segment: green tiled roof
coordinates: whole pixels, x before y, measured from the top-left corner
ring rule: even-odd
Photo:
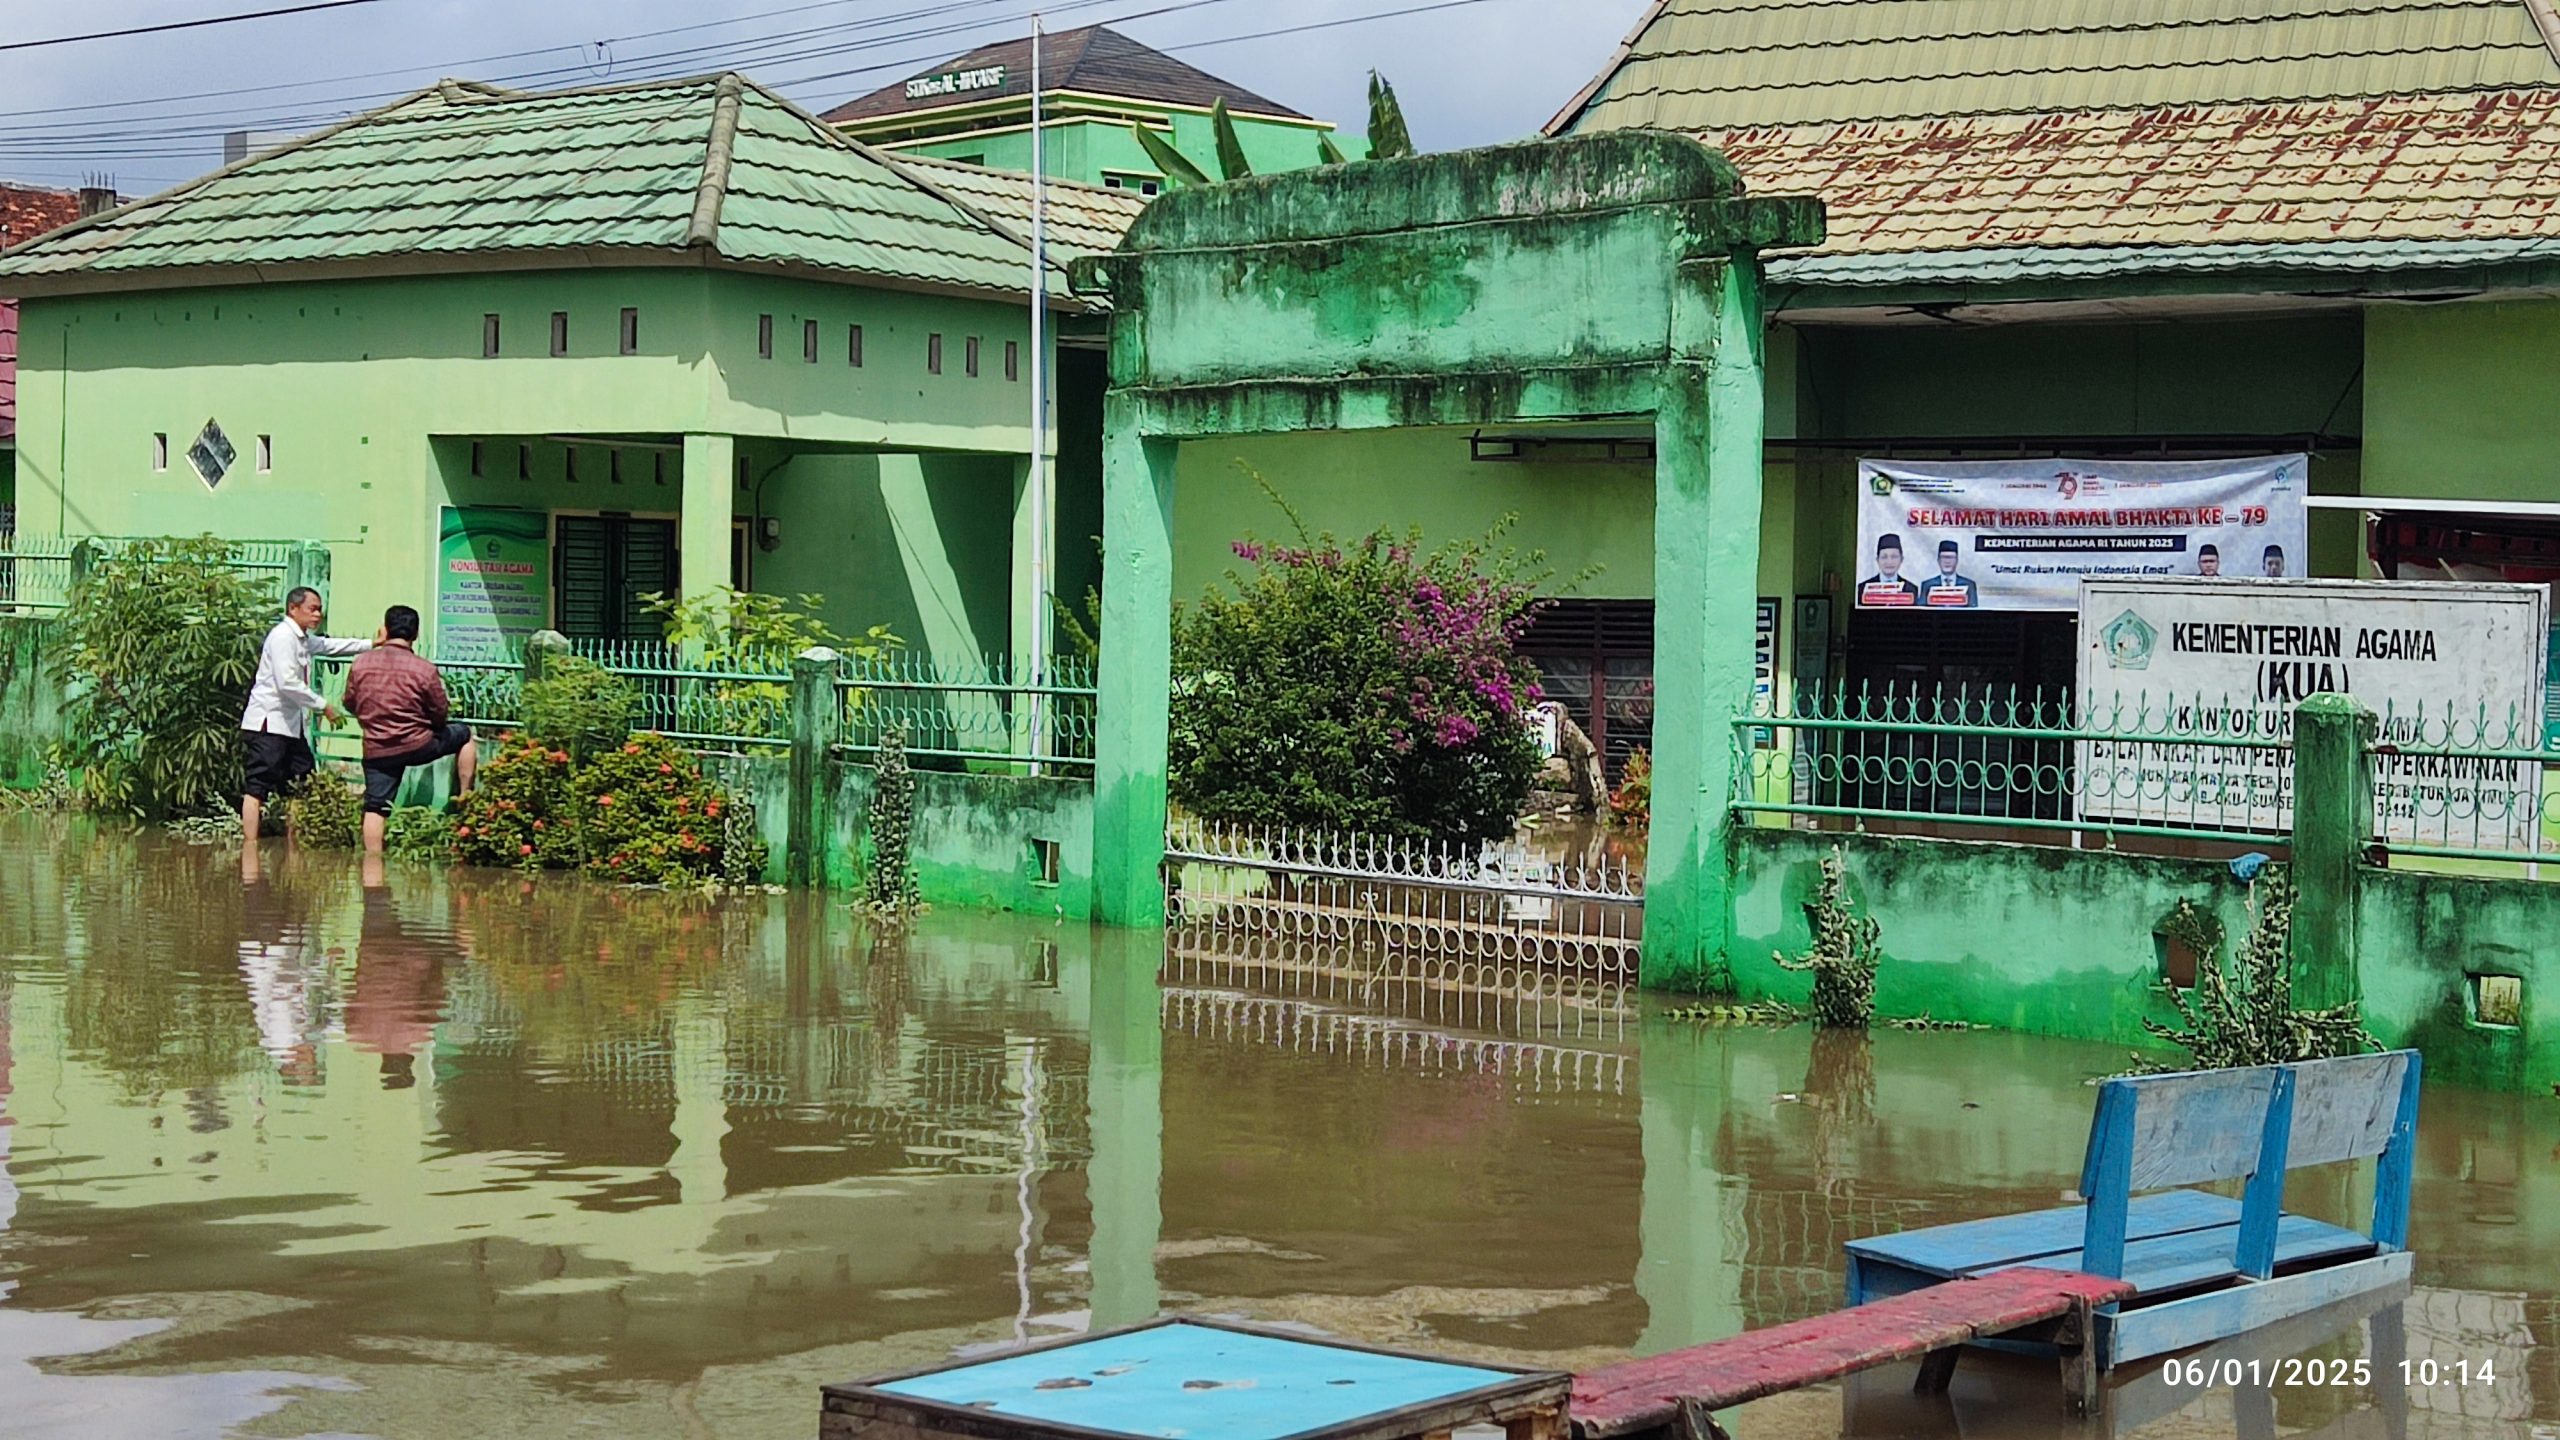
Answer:
[[[1016,231],[925,177],[845,138],[782,99],[734,75],[556,93],[509,92],[451,81],[298,142],[7,253],[0,274],[20,294],[294,277],[310,265],[361,266],[378,273],[562,263],[723,263],[938,290],[1020,296],[1028,288],[1028,247]],[[1068,302],[1063,273],[1054,265],[1050,293]]]
[[[1598,82],[1557,117],[1551,130],[1645,126],[1695,132],[1754,127],[2169,105],[2307,101],[2560,83],[2559,36],[2546,35],[2533,0],[2077,0],[1661,0]]]

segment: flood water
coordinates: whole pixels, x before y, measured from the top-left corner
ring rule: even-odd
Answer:
[[[94,1439],[231,1435],[808,1437],[821,1384],[1173,1310],[1300,1325],[1359,1341],[1528,1365],[1579,1368],[1815,1314],[1838,1302],[1843,1241],[1874,1232],[2056,1203],[2076,1178],[2097,1076],[2125,1064],[2112,1048],[1985,1033],[1882,1033],[1865,1040],[1700,1026],[1586,996],[1524,998],[1476,975],[1424,986],[1359,956],[1215,953],[1046,921],[933,914],[901,943],[808,896],[705,901],[394,865],[371,887],[353,857],[270,851],[251,880],[236,854],[21,815],[0,824],[0,1435]],[[1912,1400],[1907,1369],[1746,1408],[1738,1436],[2176,1434],[2560,1437],[2560,1100],[2428,1092],[2408,1294],[2263,1337],[2244,1356],[2405,1354],[2437,1385],[2181,1389],[2155,1364],[2122,1374],[2105,1416],[2066,1425],[2049,1365],[1967,1359],[1949,1403]],[[2292,1207],[2351,1221],[2368,1185],[2321,1173],[2296,1178]]]

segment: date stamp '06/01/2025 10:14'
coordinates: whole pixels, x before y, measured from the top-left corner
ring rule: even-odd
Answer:
[[[2365,1386],[2374,1383],[2374,1365],[2366,1358],[2291,1357],[2283,1359],[2170,1359],[2163,1368],[2163,1377],[2172,1385],[2194,1388],[2237,1387],[2254,1389]],[[2421,1389],[2492,1385],[2496,1380],[2493,1360],[2441,1361],[2430,1358],[2396,1361],[2400,1384]]]

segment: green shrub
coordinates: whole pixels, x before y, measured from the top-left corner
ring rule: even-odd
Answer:
[[[794,656],[819,645],[860,661],[878,661],[902,644],[885,626],[876,626],[858,637],[843,636],[806,611],[822,607],[824,598],[813,593],[793,597],[723,588],[677,600],[659,593],[644,597],[664,622],[666,642],[699,654],[703,669],[736,674],[784,674]],[[686,685],[678,696],[679,729],[700,733],[782,736],[789,732],[789,686],[775,681],[728,680]]]
[[[1812,947],[1801,956],[1775,955],[1782,968],[1812,973],[1812,1008],[1816,1025],[1822,1028],[1864,1030],[1872,1023],[1875,981],[1881,958],[1879,921],[1854,915],[1845,896],[1845,856],[1837,845],[1822,862],[1819,889],[1811,909]]]
[[[893,917],[917,910],[921,900],[912,855],[912,835],[917,785],[906,759],[904,728],[892,728],[881,735],[875,770],[875,783],[868,818],[871,852],[865,878],[864,905],[876,913]]]
[[[286,827],[297,844],[314,848],[353,849],[361,843],[362,793],[324,765],[304,778],[284,800]]]
[[[1506,523],[1480,539],[1422,554],[1417,531],[1400,538],[1378,531],[1346,546],[1300,529],[1297,547],[1239,541],[1233,549],[1256,573],[1228,574],[1233,596],[1214,590],[1176,616],[1169,781],[1175,798],[1204,819],[1485,842],[1511,834],[1541,761],[1525,718],[1540,690],[1514,646],[1532,616],[1536,558],[1492,551]]]
[[[549,749],[564,751],[573,764],[618,747],[629,738],[640,703],[638,692],[628,681],[601,666],[571,655],[550,658],[540,679],[524,683],[522,703],[523,729],[530,741]]]
[[[525,730],[505,735],[495,755],[480,766],[473,790],[461,801],[454,831],[454,854],[469,864],[532,869],[575,867],[582,858],[571,808],[572,757],[569,751],[541,740]]]
[[[730,803],[726,791],[703,775],[695,758],[662,735],[643,734],[579,767],[571,783],[571,806],[586,867],[591,873],[632,884],[681,884],[720,879],[731,872],[730,845],[745,843],[731,834],[723,820]],[[739,868],[762,871],[761,842],[754,857],[736,856]]]
[[[66,691],[65,738],[56,749],[55,762],[80,775],[83,802],[94,809],[155,821],[229,806],[239,794],[243,753],[239,722],[263,637],[278,617],[270,587],[233,569],[229,544],[208,537],[143,542],[98,560],[75,589],[63,618],[63,644],[51,664]]]
[[[392,857],[430,863],[447,863],[456,857],[458,819],[448,811],[413,806],[395,808],[386,819],[385,850]]]
[[[2191,991],[2163,985],[2183,1024],[2173,1026],[2146,1018],[2142,1023],[2148,1032],[2189,1052],[2188,1068],[2202,1069],[2277,1064],[2358,1054],[2381,1047],[2362,1025],[2359,1004],[2351,1003],[2325,1010],[2299,1010],[2293,1004],[2290,936],[2295,890],[2286,871],[2270,867],[2251,886],[2252,925],[2236,957],[2223,957],[2220,926],[2193,925],[2190,945],[2197,945],[2197,982]],[[2155,1071],[2166,1067],[2145,1060],[2140,1068]]]

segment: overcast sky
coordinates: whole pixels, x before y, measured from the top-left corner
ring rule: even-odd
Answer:
[[[217,166],[224,129],[304,130],[445,75],[562,86],[740,68],[814,109],[832,105],[985,42],[1027,32],[1031,0],[372,0],[345,8],[167,33],[0,51],[0,178],[65,187],[102,171],[130,196],[163,188]],[[1053,31],[1104,21],[1209,71],[1357,133],[1365,120],[1365,73],[1374,66],[1395,83],[1420,147],[1457,148],[1527,137],[1598,70],[1643,8],[1644,0],[1064,0],[1040,0]],[[79,5],[0,0],[0,43],[279,8],[298,0],[84,0]],[[1198,43],[1354,17],[1381,17],[1312,32],[1205,45]],[[1435,2],[1448,8],[1393,16]]]

